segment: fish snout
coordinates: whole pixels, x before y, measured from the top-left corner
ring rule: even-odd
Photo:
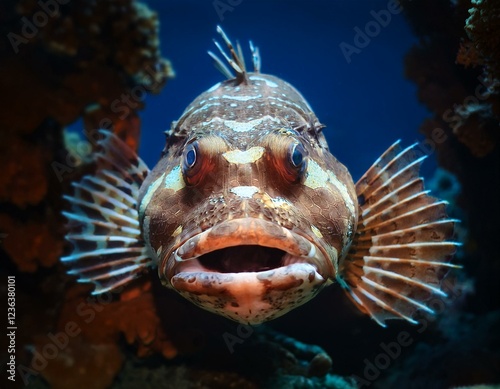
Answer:
[[[333,276],[333,267],[327,253],[319,242],[305,235],[261,218],[247,217],[227,220],[192,236],[171,249],[160,266],[161,277],[179,293],[196,304],[208,310],[225,316],[233,320],[248,324],[256,324],[279,316],[311,299]]]

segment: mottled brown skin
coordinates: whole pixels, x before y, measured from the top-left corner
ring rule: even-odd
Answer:
[[[305,100],[293,87],[276,77],[260,74],[259,50],[250,44],[254,73],[247,73],[240,48],[236,50],[222,29],[217,27],[231,55],[215,44],[236,76],[215,54],[209,52],[216,65],[229,79],[201,94],[186,110],[169,132],[163,156],[152,172],[120,139],[106,131],[100,131],[96,173],[74,184],[74,195],[65,197],[72,207],[64,214],[69,220],[67,239],[74,247],[71,254],[60,259],[71,267],[68,273],[79,275],[79,282],[94,282],[94,295],[116,290],[156,265],[161,282],[198,306],[241,323],[256,324],[275,318],[310,300],[325,286],[337,281],[358,308],[384,327],[388,319],[403,319],[415,325],[417,311],[436,314],[430,305],[432,296],[447,297],[440,282],[448,269],[460,267],[449,263],[459,244],[452,239],[456,220],[446,216],[446,203],[429,195],[419,175],[420,164],[425,159],[414,144],[402,149],[398,141],[389,147],[354,185],[348,170],[330,154],[318,120]]]
[[[250,72],[243,81],[234,79],[222,82],[203,93],[191,103],[169,133],[163,156],[142,185],[139,201],[141,205],[140,218],[144,237],[158,263],[159,275],[165,285],[170,286],[176,264],[170,255],[186,240],[225,221],[237,219],[256,219],[268,221],[261,233],[272,237],[280,234],[281,226],[304,237],[320,250],[327,262],[318,269],[326,284],[335,279],[337,269],[352,240],[357,220],[357,200],[352,179],[348,171],[329,151],[320,123],[305,100],[292,86],[276,77]],[[195,169],[181,175],[187,147],[197,141]],[[293,305],[309,300],[311,296],[306,298],[300,297],[289,297],[286,304],[275,306],[276,312],[267,314],[263,321],[283,314]],[[300,172],[291,165],[290,154],[294,143],[302,146],[304,160]],[[228,301],[237,304],[227,290],[221,289],[226,297],[218,303],[218,308],[207,308],[220,312]],[[229,162],[227,153],[235,150],[237,155],[251,161]],[[234,187],[258,188],[248,195]],[[188,296],[193,302],[203,305],[193,293]],[[236,238],[228,230],[228,242]],[[252,161],[254,151],[262,156]],[[244,256],[233,261],[245,261]],[[288,237],[283,236],[284,245]],[[283,293],[289,288],[284,286]]]
[[[69,272],[80,276],[79,282],[94,282],[94,295],[115,290],[156,265],[161,282],[198,306],[241,323],[256,324],[278,317],[313,298],[323,287],[337,281],[356,305],[383,327],[388,319],[403,319],[413,324],[418,310],[436,314],[430,305],[432,296],[447,297],[440,282],[448,269],[460,267],[449,263],[459,244],[452,239],[456,220],[446,217],[445,202],[428,195],[418,170],[425,156],[419,155],[416,143],[403,149],[397,141],[381,155],[354,186],[348,170],[330,154],[318,120],[305,100],[293,87],[276,77],[260,74],[260,57],[257,49],[251,45],[254,73],[247,73],[242,56],[236,52],[228,37],[217,28],[230,52],[231,58],[217,45],[236,76],[212,53],[216,65],[229,79],[201,94],[172,126],[162,158],[152,171],[119,139],[102,130],[95,175],[84,176],[74,187],[74,196],[64,196],[71,204],[71,212],[64,212],[70,223],[66,239],[75,246],[71,254],[60,259],[71,267]]]

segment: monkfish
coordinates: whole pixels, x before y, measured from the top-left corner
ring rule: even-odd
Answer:
[[[347,168],[331,154],[323,132],[324,128],[302,95],[290,84],[277,77],[261,73],[259,49],[250,43],[253,71],[247,71],[241,47],[233,45],[222,29],[217,27],[227,49],[215,42],[224,60],[209,51],[218,68],[227,78],[198,96],[166,133],[166,144],[159,161],[152,170],[117,136],[106,130],[100,130],[95,154],[96,172],[73,183],[73,192],[65,197],[70,207],[64,214],[68,220],[67,240],[73,249],[62,260],[79,281],[95,283],[94,295],[114,291],[147,272],[156,269],[161,283],[202,308],[244,324],[258,324],[278,317],[310,300],[326,286],[338,283],[358,308],[384,327],[387,319],[404,319],[415,324],[418,311],[434,312],[428,303],[435,296],[446,296],[441,286],[443,278],[450,269],[458,267],[450,262],[459,244],[453,240],[455,220],[446,216],[446,202],[429,196],[418,170],[425,157],[415,145],[404,148],[397,142],[390,146],[355,184]]]

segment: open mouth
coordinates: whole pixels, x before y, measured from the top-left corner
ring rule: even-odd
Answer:
[[[168,252],[159,266],[160,273],[177,292],[201,307],[221,314],[235,321],[257,324],[278,316],[311,299],[334,275],[333,265],[321,244],[313,237],[308,237],[265,220],[253,218],[241,218],[227,221],[181,241],[182,243]]]
[[[332,271],[330,262],[319,244],[295,232],[268,221],[252,218],[245,218],[226,221],[188,239],[170,253],[166,261],[165,272],[166,279],[187,279],[200,274],[209,273],[213,276],[220,274],[219,280],[225,275],[235,276],[251,273],[261,273],[284,268],[293,265],[306,265],[323,277],[328,277]]]
[[[240,246],[234,246],[212,251],[199,257],[198,261],[206,270],[222,273],[259,272],[265,271],[285,266],[285,262],[287,254],[285,251],[276,248],[272,248],[255,245],[244,245]]]

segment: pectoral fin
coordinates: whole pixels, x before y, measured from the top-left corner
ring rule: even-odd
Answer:
[[[62,213],[68,220],[66,240],[73,245],[72,253],[60,259],[69,267],[68,273],[79,276],[78,282],[93,282],[96,287],[93,294],[103,293],[123,285],[135,278],[151,264],[148,254],[142,242],[137,209],[138,191],[149,171],[146,165],[126,144],[109,131],[100,130],[102,138],[98,143],[99,149],[96,155],[97,168],[95,174],[84,176],[81,181],[73,183],[73,195],[63,197],[70,203],[70,210]]]
[[[449,269],[461,267],[449,263],[459,243],[452,241],[456,220],[448,218],[445,211],[446,203],[428,195],[429,191],[423,189],[423,179],[419,177],[419,167],[425,157],[418,157],[414,145],[403,150],[397,141],[383,154],[356,184],[360,214],[355,238],[339,272],[339,281],[346,291],[348,295],[360,310],[368,314],[383,327],[387,319],[403,319],[416,324],[413,317],[419,309],[433,314],[433,310],[425,303],[434,295],[447,296],[440,288],[441,281]]]

